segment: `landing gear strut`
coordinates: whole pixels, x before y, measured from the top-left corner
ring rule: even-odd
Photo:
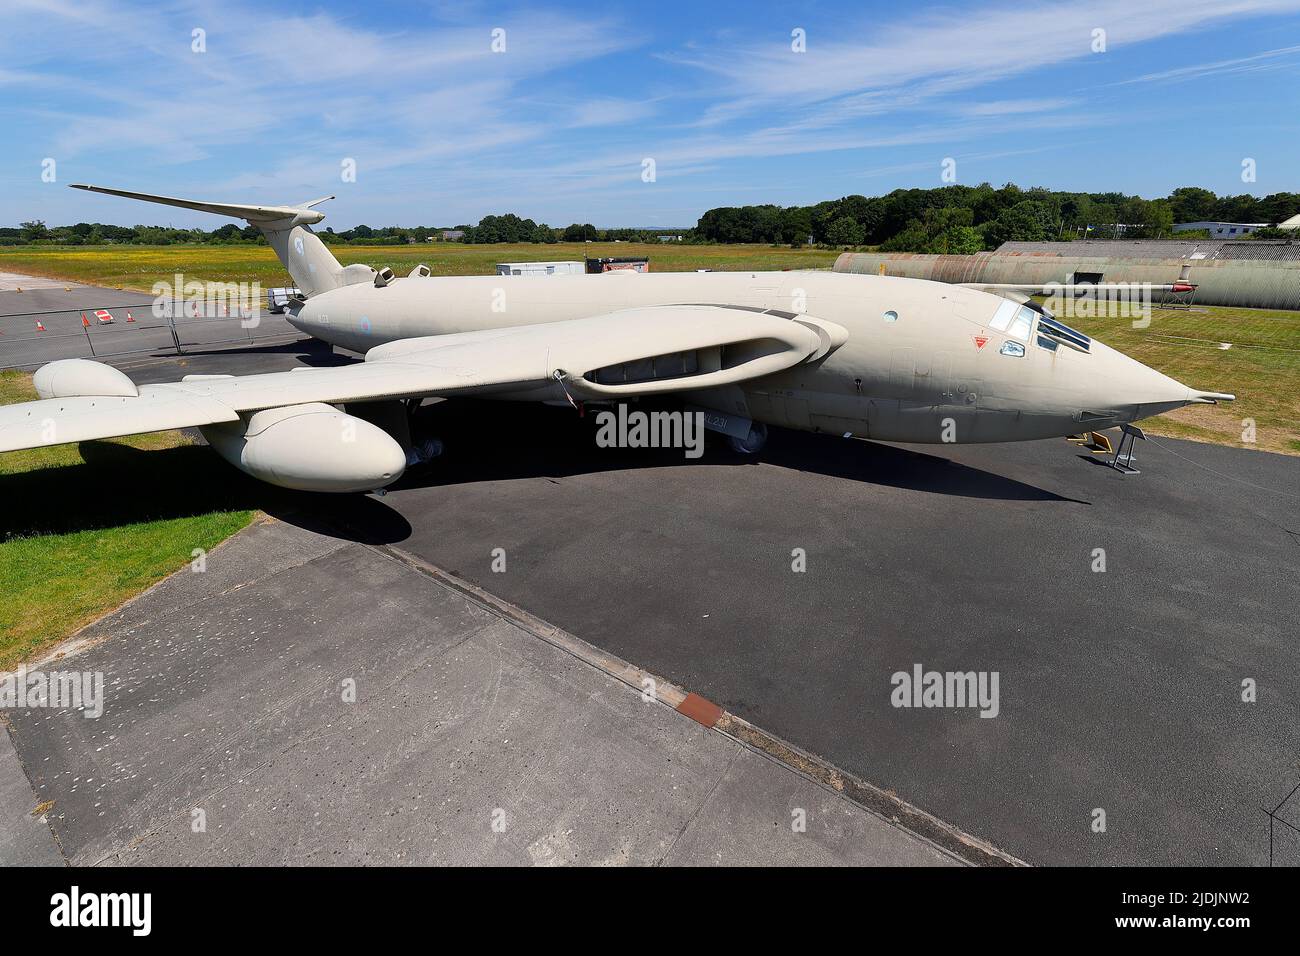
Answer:
[[[443,454],[444,449],[443,442],[439,439],[430,437],[418,439],[415,438],[413,425],[422,400],[417,398],[405,400],[404,440],[402,444],[406,451],[407,468],[411,468],[427,464]]]
[[[411,443],[406,449],[406,467],[410,468],[426,464],[443,454],[444,447],[441,440],[434,438],[429,438],[418,442]]]
[[[405,451],[407,469],[428,463],[442,454],[444,449],[442,441],[435,438],[414,438],[413,422],[421,404],[421,398],[402,400],[390,400],[356,403],[350,403],[345,406],[348,412],[381,428],[397,441]]]
[[[768,428],[766,424],[761,422],[753,422],[745,438],[729,437],[728,441],[732,449],[739,454],[750,455],[756,454],[761,451],[767,442],[768,434]]]

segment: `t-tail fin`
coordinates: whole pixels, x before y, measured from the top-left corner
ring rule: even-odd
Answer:
[[[370,281],[375,270],[363,265],[342,266],[309,226],[324,220],[324,214],[312,208],[334,197],[328,196],[293,206],[265,206],[206,202],[140,193],[83,184],[72,184],[73,188],[244,219],[263,233],[299,289],[308,297],[360,281]]]

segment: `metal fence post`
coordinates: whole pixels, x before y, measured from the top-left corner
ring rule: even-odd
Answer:
[[[184,354],[179,339],[175,322],[174,310],[169,310],[168,320],[168,324],[173,340],[176,353],[178,355]]]

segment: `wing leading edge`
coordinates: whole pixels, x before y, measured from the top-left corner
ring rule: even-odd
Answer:
[[[37,373],[41,380],[62,382],[63,395],[0,408],[0,452],[182,427],[232,422],[259,410],[313,403],[337,403],[490,392],[546,391],[559,388],[583,398],[610,398],[714,387],[757,378],[825,355],[845,342],[848,333],[839,325],[810,317],[718,305],[687,305],[628,309],[582,319],[395,341],[372,349],[363,363],[333,368],[201,379],[138,387],[138,394],[126,394],[100,364],[76,360],[75,374],[57,375],[56,362]]]

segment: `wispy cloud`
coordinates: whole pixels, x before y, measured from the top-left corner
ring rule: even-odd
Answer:
[[[974,103],[960,107],[961,111],[972,116],[1008,116],[1047,112],[1072,107],[1078,104],[1078,100],[1071,98],[1052,98],[1050,99],[1025,99],[986,101]]]
[[[1300,0],[1061,0],[1013,5],[1003,0],[975,5],[793,13],[782,3],[759,0],[745,19],[703,7],[663,8],[650,19],[640,5],[540,9],[521,0],[425,2],[376,18],[341,0],[319,0],[304,11],[268,1],[175,0],[151,7],[125,0],[8,0],[0,9],[0,135],[8,138],[0,157],[0,222],[31,218],[148,215],[39,181],[40,159],[57,158],[62,176],[235,200],[278,202],[337,190],[341,196],[330,221],[464,221],[509,209],[554,221],[655,222],[664,209],[681,211],[767,181],[786,202],[842,194],[866,178],[919,176],[945,156],[958,156],[964,169],[1004,164],[999,180],[1060,168],[1067,131],[1123,124],[1152,111],[1145,86],[1292,67],[1300,48],[1216,50],[1229,27],[1295,16]],[[1159,70],[1125,51],[1176,42],[1177,66]],[[791,20],[808,16],[806,53],[790,49]],[[655,159],[657,179],[647,184],[640,176],[644,158]],[[1094,53],[1095,30],[1105,30],[1106,55]],[[355,163],[357,182],[340,183],[345,163]],[[494,29],[504,29],[504,53],[493,50]],[[1053,164],[1035,166],[1032,157],[1050,151]],[[1008,136],[1051,139],[1009,145]],[[207,52],[192,52],[198,29]]]
[[[1234,18],[1296,11],[1300,5],[1293,0],[1151,0],[1137,5],[1127,0],[1106,0],[1100,3],[1061,2],[946,9],[883,24],[869,15],[824,37],[809,33],[806,52],[794,53],[788,41],[686,50],[675,57],[722,79],[724,100],[710,110],[719,117],[733,117],[774,104],[809,104],[847,97],[874,105],[896,93],[906,96],[915,84],[926,84],[926,96],[937,96],[986,85],[995,80],[1024,75],[1050,65],[1094,56],[1094,31],[1103,30],[1107,51],[1200,29]]]
[[[1296,65],[1295,61],[1300,55],[1300,44],[1267,51],[1250,56],[1199,63],[1163,71],[1148,73],[1129,79],[1119,81],[1115,85],[1120,86],[1141,83],[1183,81],[1230,73],[1250,72]]]

